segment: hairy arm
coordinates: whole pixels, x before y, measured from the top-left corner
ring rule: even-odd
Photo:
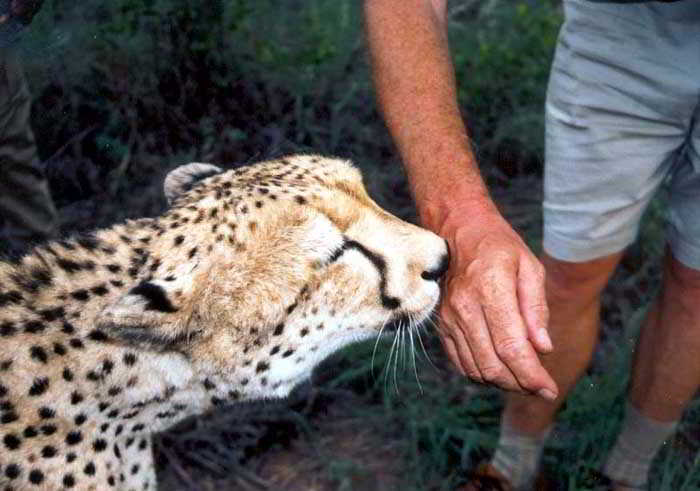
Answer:
[[[439,234],[448,241],[451,257],[440,314],[440,336],[449,358],[461,372],[476,380],[494,383],[506,389],[537,393],[551,400],[557,394],[557,386],[540,363],[537,352],[546,353],[552,348],[546,329],[547,317],[542,266],[496,209],[481,178],[457,104],[455,81],[447,40],[446,0],[365,0],[366,26],[379,101],[389,128],[402,156],[423,225]]]

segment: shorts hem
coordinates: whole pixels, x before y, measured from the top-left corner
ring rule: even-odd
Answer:
[[[545,234],[543,242],[543,249],[545,253],[554,258],[561,261],[576,263],[590,261],[614,254],[622,251],[635,241],[635,237],[619,237],[612,240],[592,242],[552,236],[551,234]]]

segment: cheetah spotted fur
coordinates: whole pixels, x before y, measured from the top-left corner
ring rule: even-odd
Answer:
[[[446,269],[446,245],[438,236],[389,215],[367,196],[359,171],[346,161],[304,154],[226,171],[209,164],[190,164],[171,171],[163,184],[170,208],[160,217],[134,220],[92,233],[42,245],[17,261],[0,263],[0,489],[156,490],[150,435],[225,402],[285,397],[325,356],[349,344],[376,336],[383,327],[401,318],[420,322],[434,309],[439,296],[438,278]]]

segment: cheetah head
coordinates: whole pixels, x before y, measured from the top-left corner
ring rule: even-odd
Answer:
[[[446,243],[435,234],[398,219],[380,208],[366,193],[360,172],[346,161],[315,156],[296,156],[228,171],[206,164],[190,164],[176,169],[165,179],[165,193],[172,206],[158,221],[159,233],[150,250],[160,258],[159,268],[102,311],[98,323],[115,341],[146,351],[181,354],[190,363],[194,378],[211,380],[243,399],[283,397],[298,383],[309,376],[312,368],[329,354],[349,344],[371,338],[401,321],[419,324],[432,312],[439,298],[438,280],[447,267]]]

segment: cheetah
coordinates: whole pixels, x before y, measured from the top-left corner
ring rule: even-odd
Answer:
[[[398,219],[380,208],[366,193],[360,172],[348,161],[312,155],[298,155],[225,171],[211,164],[193,163],[174,169],[163,181],[169,207],[160,217],[132,220],[99,231],[41,245],[19,260],[0,264],[0,489],[156,490],[150,435],[224,403],[285,397],[325,357],[348,344],[372,338],[400,322],[420,323],[432,312],[439,298],[439,280],[448,264],[446,243],[435,234]]]

